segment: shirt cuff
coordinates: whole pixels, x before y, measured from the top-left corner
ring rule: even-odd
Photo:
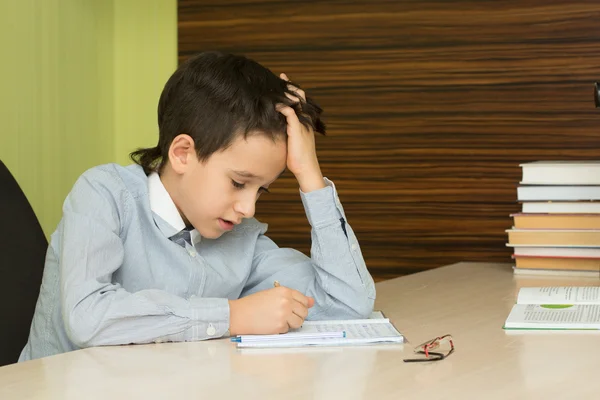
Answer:
[[[306,193],[300,191],[302,202],[310,225],[314,228],[318,228],[339,222],[343,218],[343,214],[335,186],[332,181],[325,178],[323,179],[327,187]]]
[[[225,298],[211,298],[193,297],[189,299],[191,308],[190,326],[184,333],[184,341],[193,341],[205,339],[224,337],[229,329],[230,316],[229,301]]]

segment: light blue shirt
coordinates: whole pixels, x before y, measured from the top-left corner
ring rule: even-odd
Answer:
[[[63,217],[50,240],[41,288],[28,341],[18,361],[37,358],[91,346],[170,341],[192,341],[227,336],[229,328],[229,300],[237,299],[273,287],[274,280],[315,298],[315,306],[310,309],[308,319],[336,319],[368,317],[372,310],[375,297],[374,282],[366,267],[355,235],[347,223],[333,183],[327,180],[326,188],[300,195],[312,230],[311,258],[293,249],[280,248],[265,235],[268,226],[252,218],[245,220],[231,231],[214,240],[203,238],[194,229],[185,240],[170,240],[180,236],[186,226],[156,173],[146,176],[141,167],[109,164],[89,169],[78,179],[63,205]]]

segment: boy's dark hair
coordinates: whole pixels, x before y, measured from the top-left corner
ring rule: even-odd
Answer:
[[[274,140],[280,136],[286,137],[286,117],[276,110],[276,104],[281,103],[293,107],[301,123],[324,135],[326,128],[320,117],[322,110],[310,97],[300,103],[286,97],[286,93],[293,94],[288,85],[300,87],[294,83],[286,82],[258,63],[242,56],[213,52],[204,52],[190,58],[181,64],[167,82],[160,97],[158,108],[159,142],[156,147],[139,149],[129,154],[132,160],[143,167],[147,175],[152,171],[161,171],[168,158],[169,148],[174,138],[180,134],[188,134],[193,138],[198,159],[204,162],[214,153],[229,146],[238,135],[246,136],[255,132],[268,135]]]

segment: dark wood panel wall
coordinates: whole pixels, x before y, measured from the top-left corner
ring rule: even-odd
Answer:
[[[516,186],[520,178],[519,163],[545,159],[600,159],[600,112],[593,108],[593,81],[600,78],[600,2],[596,0],[464,1],[306,1],[180,0],[179,5],[179,60],[197,52],[212,49],[244,54],[299,82],[324,107],[330,135],[318,139],[319,154],[324,174],[334,180],[371,272],[379,279],[415,272],[463,260],[510,262],[504,230],[511,226],[509,214],[520,210],[516,200]],[[291,246],[309,252],[309,232],[293,177],[286,174],[259,203],[257,217],[270,224],[270,235],[280,246]]]

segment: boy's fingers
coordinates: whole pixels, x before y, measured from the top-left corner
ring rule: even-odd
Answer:
[[[292,312],[303,320],[307,317],[308,313],[308,309],[305,305],[295,301],[292,307]]]
[[[291,107],[283,105],[284,104],[277,104],[276,106],[276,110],[282,114],[287,118],[288,124],[292,125],[294,124],[298,124],[300,123],[298,117],[295,112]]]
[[[292,85],[288,85],[288,89],[293,92],[300,98],[305,101],[306,101],[306,96],[304,90]],[[285,73],[280,73],[280,78],[288,82],[289,82],[289,79]]]
[[[284,290],[288,290],[291,295],[292,300],[294,300],[294,302],[297,302],[302,306],[307,309],[313,307],[315,303],[315,302],[314,298],[305,295],[297,290],[285,287],[279,286],[279,282],[275,281],[277,282],[276,287],[280,287],[286,289]],[[293,304],[292,307],[294,307]]]
[[[288,86],[290,90],[291,91],[303,100],[306,101],[306,97],[305,92],[301,89],[290,85]]]
[[[286,92],[286,94],[285,92],[286,97],[295,102],[298,103],[300,102],[300,99],[299,98],[294,96],[291,94]]]
[[[291,113],[295,113],[292,108],[281,103],[278,103],[276,106],[276,110],[286,116],[287,116]]]
[[[290,329],[296,329],[301,327],[304,321],[305,320],[294,313],[293,313],[288,316],[287,321],[288,325]]]
[[[309,307],[310,302],[310,298],[304,295],[298,291],[291,289],[292,299],[298,302],[304,306],[305,307]]]

